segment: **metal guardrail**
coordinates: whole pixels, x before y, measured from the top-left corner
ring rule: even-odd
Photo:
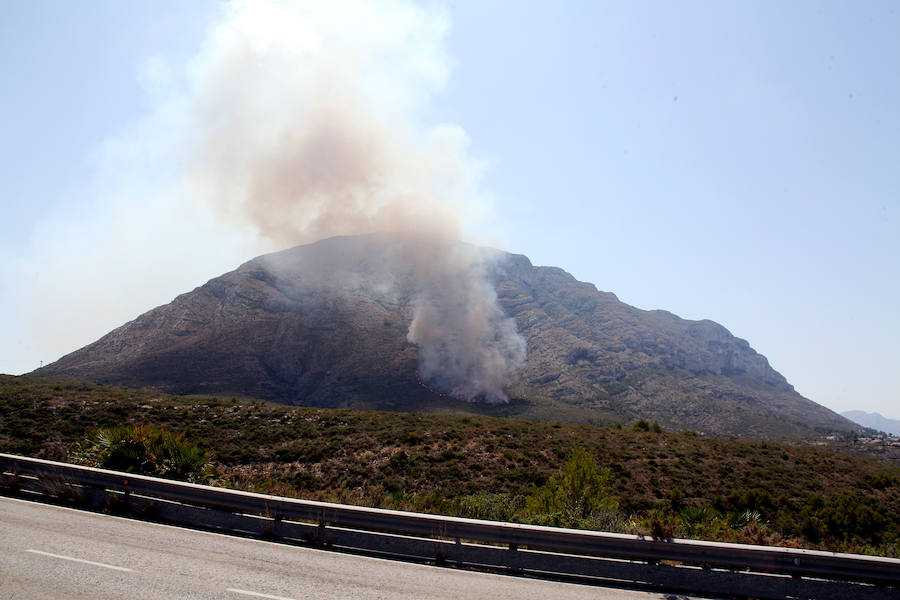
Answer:
[[[157,520],[349,550],[472,567],[507,569],[528,575],[590,579],[662,590],[721,595],[743,595],[761,598],[900,598],[900,559],[797,549],[675,539],[663,541],[632,535],[566,529],[423,514],[287,498],[181,482],[0,453],[0,487],[22,493],[69,499],[100,508],[119,508]]]

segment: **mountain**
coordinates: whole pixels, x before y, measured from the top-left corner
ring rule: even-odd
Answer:
[[[420,348],[406,337],[423,293],[423,280],[417,270],[420,258],[396,242],[378,235],[332,238],[260,257],[124,324],[97,341],[37,371],[40,375],[61,376],[183,394],[241,395],[299,405],[421,411],[455,411],[585,422],[633,421],[640,418],[659,422],[663,427],[737,436],[812,437],[824,431],[859,429],[854,423],[803,397],[746,342],[712,321],[690,321],[661,310],[645,311],[632,307],[555,267],[534,267],[525,256],[478,248],[485,276],[505,318],[512,319],[527,348],[525,360],[504,388],[511,400],[504,405],[461,401],[425,387],[430,381],[419,382]]]
[[[868,413],[861,410],[853,410],[840,413],[845,417],[856,423],[872,429],[900,436],[900,420],[889,419],[876,412]]]

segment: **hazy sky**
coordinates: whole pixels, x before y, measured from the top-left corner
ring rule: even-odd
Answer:
[[[900,9],[895,2],[497,2],[421,3],[422,24],[403,61],[414,74],[383,64],[359,86],[383,86],[375,94],[411,108],[410,129],[450,123],[467,136],[466,160],[477,166],[477,215],[465,221],[469,237],[529,256],[535,264],[558,266],[642,309],[663,308],[685,318],[716,320],[763,354],[804,395],[835,410],[865,409],[900,419],[900,149]],[[188,90],[209,62],[209,49],[229,7],[220,2],[30,2],[7,3],[0,26],[0,102],[2,218],[0,222],[0,372],[23,373],[99,338],[111,329],[277,245],[241,223],[227,223],[184,195],[184,106],[192,97]],[[376,17],[406,3],[386,2],[364,19],[353,9],[342,19],[362,32],[395,31]],[[282,33],[303,40],[303,31]]]

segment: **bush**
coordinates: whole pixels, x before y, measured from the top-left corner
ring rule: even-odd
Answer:
[[[719,513],[709,506],[693,504],[685,506],[678,514],[686,535],[692,536],[707,532],[715,528],[719,521]]]
[[[74,462],[91,466],[126,472],[194,482],[208,482],[216,475],[209,454],[200,448],[185,441],[181,436],[154,425],[126,425],[95,430],[78,445],[73,455]]]
[[[669,496],[669,501],[672,512],[677,512],[683,507],[685,498],[685,494],[679,488],[675,488],[670,491]]]
[[[610,473],[609,469],[598,470],[593,456],[577,444],[573,449],[564,468],[556,473],[542,486],[534,490],[526,502],[526,511],[531,517],[554,516],[551,520],[554,524],[573,525],[582,520],[591,518],[604,511],[614,511],[618,506],[618,500],[611,495],[606,485]]]
[[[662,541],[668,541],[676,536],[679,524],[678,518],[669,511],[661,508],[657,508],[649,512],[645,517],[642,524],[647,533],[655,540]]]
[[[525,497],[518,495],[479,493],[460,497],[455,512],[461,516],[479,519],[499,521],[512,521],[515,516],[525,505]]]

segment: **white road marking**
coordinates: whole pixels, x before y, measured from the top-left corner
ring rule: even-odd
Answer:
[[[26,552],[61,559],[110,569],[125,572],[132,572],[132,569],[113,565],[86,560],[67,556],[50,553],[32,549],[27,549]]]
[[[295,599],[279,596],[266,594],[250,591],[232,588],[228,588],[226,591],[234,593],[239,594],[260,598],[271,600],[295,600]]]

